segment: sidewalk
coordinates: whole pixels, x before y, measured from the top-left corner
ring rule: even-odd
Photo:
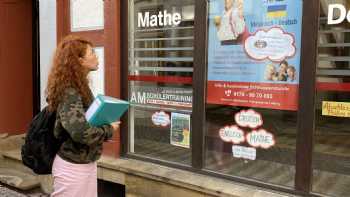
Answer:
[[[0,185],[0,196],[3,197],[48,197],[49,195],[44,194],[39,191],[31,191],[25,194],[24,194],[13,189],[8,187],[1,184]]]

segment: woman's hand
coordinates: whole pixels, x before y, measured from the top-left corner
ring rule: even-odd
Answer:
[[[114,131],[117,131],[119,129],[121,122],[119,121],[115,122],[113,122],[110,124]]]

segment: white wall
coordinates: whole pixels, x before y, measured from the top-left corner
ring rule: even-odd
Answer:
[[[53,55],[56,45],[57,41],[56,34],[56,0],[39,0],[39,9],[40,17],[39,15],[40,25],[40,76],[41,98],[41,105],[42,109],[46,104],[45,97],[45,91],[47,83],[48,74],[50,69]]]
[[[46,105],[45,91],[47,84],[47,80],[49,72],[51,67],[53,54],[56,47],[57,39],[56,33],[57,29],[56,22],[56,0],[39,0],[39,10],[40,14],[39,18],[40,22],[40,76],[41,98],[41,109]],[[99,57],[100,66],[99,70],[90,74],[91,84],[91,88],[94,94],[95,95],[100,94],[104,94],[104,47],[99,47],[95,49]],[[91,16],[99,16],[103,17],[103,4],[96,2],[97,0],[80,0],[74,2],[79,3],[88,3],[89,6],[82,7],[76,6],[75,13],[85,13],[89,10]],[[93,20],[84,21],[84,20],[78,18],[77,23],[79,24],[83,24],[85,28],[91,28],[86,24],[95,24]],[[98,20],[101,21],[103,25],[103,18]],[[95,8],[93,9],[90,7],[94,7],[95,4]]]

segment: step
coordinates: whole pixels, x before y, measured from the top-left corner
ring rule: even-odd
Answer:
[[[2,156],[5,158],[11,159],[17,161],[22,162],[21,155],[21,150],[19,149],[12,149],[14,150],[10,150],[2,152]]]
[[[17,188],[21,190],[28,190],[33,189],[40,186],[40,182],[38,181],[37,177],[31,174],[12,169],[8,167],[0,167],[0,182],[7,185]]]
[[[40,187],[40,182],[38,178],[35,174],[31,172],[31,170],[23,165],[21,159],[21,153],[19,149],[15,149],[11,150],[7,150],[2,152],[1,154],[2,158],[0,158],[0,182],[7,185],[14,187],[20,190],[30,190],[35,188]]]

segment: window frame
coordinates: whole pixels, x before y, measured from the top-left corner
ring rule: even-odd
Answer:
[[[120,29],[120,17],[123,15],[117,15],[121,9],[120,5],[120,1],[104,1],[104,29],[92,30],[86,30],[71,32],[71,17],[70,0],[56,0],[56,11],[57,25],[56,23],[57,31],[57,44],[67,35],[71,34],[84,37],[93,42],[96,48],[103,47],[104,49],[104,86],[105,94],[115,97],[121,97],[121,63],[120,48],[121,44]],[[104,142],[104,147],[103,154],[118,158],[120,155],[120,139],[119,132],[117,132],[113,137],[113,142]]]
[[[128,152],[129,144],[128,124],[122,124],[121,133],[121,157],[130,158],[190,171],[219,178],[223,178],[237,182],[298,195],[319,196],[318,194],[312,193],[312,162],[313,146],[315,126],[315,110],[316,82],[316,71],[318,51],[317,42],[318,40],[320,1],[316,0],[311,1],[303,0],[301,55],[299,94],[299,109],[297,113],[297,132],[296,145],[295,184],[294,188],[289,188],[282,186],[267,183],[246,178],[220,174],[216,172],[204,169],[205,149],[206,94],[207,70],[207,56],[208,14],[208,0],[195,0],[195,6],[194,49],[194,67],[192,88],[193,86],[193,111],[192,116],[197,118],[192,119],[192,136],[191,140],[192,148],[192,166],[187,166],[180,164],[142,156],[135,155]],[[121,58],[121,74],[122,83],[121,94],[123,99],[128,99],[128,8],[129,0],[121,2]],[[128,122],[128,117],[126,114],[121,121]]]

